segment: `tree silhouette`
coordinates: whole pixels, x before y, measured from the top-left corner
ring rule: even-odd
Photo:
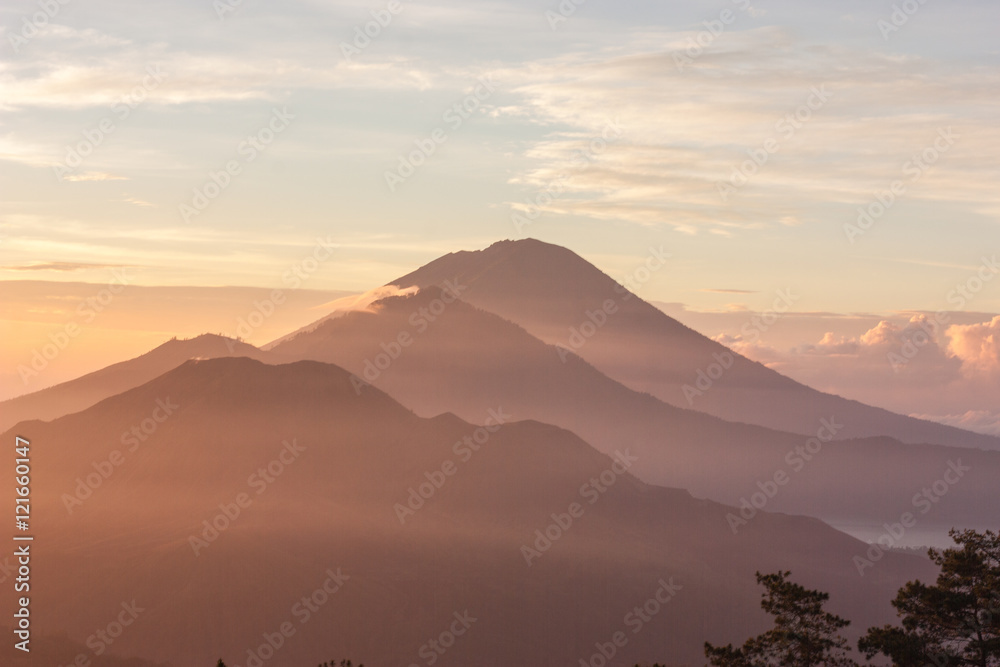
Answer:
[[[846,640],[837,633],[851,622],[822,610],[829,597],[827,593],[809,590],[787,580],[790,571],[764,575],[756,573],[757,582],[765,587],[761,608],[776,619],[774,628],[745,642],[742,647],[735,648],[730,644],[721,648],[705,642],[705,655],[714,667],[812,667],[818,665],[829,667],[857,667],[857,663],[848,656],[849,647]]]
[[[878,654],[888,656],[897,667],[998,667],[1000,663],[1000,534],[990,531],[979,533],[972,530],[960,531],[953,529],[949,534],[958,546],[941,551],[929,549],[929,556],[942,569],[933,587],[914,580],[901,588],[893,604],[902,620],[902,628],[889,625],[879,628],[870,628],[866,636],[859,640],[858,648],[870,659]]]

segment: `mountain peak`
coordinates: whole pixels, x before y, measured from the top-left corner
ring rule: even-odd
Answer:
[[[458,285],[462,300],[517,324],[542,341],[569,349],[604,373],[635,391],[646,392],[677,407],[692,408],[732,421],[749,423],[806,435],[813,433],[820,419],[835,414],[849,424],[837,439],[885,435],[910,443],[932,443],[998,449],[998,439],[900,415],[811,389],[694,331],[647,302],[571,250],[534,239],[497,241],[484,250],[448,254],[391,283],[403,288],[415,285],[422,289],[448,282]],[[693,385],[721,358],[730,361],[704,394]],[[661,258],[651,255],[635,263],[634,277],[640,268],[651,275]],[[697,402],[692,400],[691,388],[698,390]],[[624,276],[621,283],[632,285]]]
[[[486,248],[483,252],[487,252],[496,249],[546,249],[574,254],[569,250],[562,246],[545,242],[531,237],[522,239],[505,239],[497,241]]]
[[[50,419],[86,408],[106,398],[147,382],[189,360],[236,356],[265,359],[267,355],[250,344],[216,334],[202,334],[191,339],[172,338],[140,356],[114,364],[72,380],[4,401],[4,409],[0,419],[0,430],[5,430],[19,421],[30,419]]]
[[[241,351],[246,352],[256,351],[255,347],[239,340],[224,335],[209,333],[205,333],[189,338],[172,338],[153,349],[150,354],[160,350],[173,350],[189,349],[193,351],[212,349],[223,347],[231,352]]]
[[[481,250],[456,252],[445,255],[390,283],[402,288],[414,285],[424,288],[457,279],[460,285],[476,283],[476,292],[487,290],[506,300],[535,301],[542,295],[563,300],[569,297],[575,302],[573,308],[596,295],[602,300],[614,294],[623,294],[618,283],[591,263],[567,248],[529,238],[518,240],[500,240]]]

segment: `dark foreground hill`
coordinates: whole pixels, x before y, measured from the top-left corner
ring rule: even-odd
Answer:
[[[135,619],[105,648],[112,653],[180,665],[213,664],[218,657],[242,667],[253,654],[266,655],[265,665],[315,664],[334,655],[348,655],[372,665],[569,665],[588,658],[620,631],[629,639],[612,664],[669,656],[673,663],[700,662],[702,641],[737,641],[765,628],[753,572],[791,569],[800,583],[832,592],[831,609],[854,620],[856,631],[893,618],[889,600],[906,580],[933,576],[932,565],[920,558],[886,553],[861,577],[852,559],[867,547],[811,518],[759,513],[737,536],[729,529],[726,506],[692,498],[687,492],[645,485],[622,469],[632,454],[623,448],[618,461],[598,452],[568,431],[533,421],[508,423],[491,433],[448,415],[423,420],[374,387],[356,390],[347,371],[314,361],[270,366],[243,357],[186,362],[155,380],[53,422],[24,422],[2,436],[6,443],[18,435],[29,439],[34,469],[32,603],[45,630],[81,643],[131,609]],[[12,457],[2,458],[0,474],[10,478]]]

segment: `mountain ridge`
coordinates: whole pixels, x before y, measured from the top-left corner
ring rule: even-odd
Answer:
[[[275,359],[312,359],[340,365],[365,382],[374,384],[425,417],[448,411],[471,423],[481,421],[487,409],[500,406],[520,419],[533,419],[570,430],[605,454],[630,446],[643,459],[633,472],[648,483],[688,489],[694,495],[736,505],[779,470],[801,473],[799,481],[768,501],[769,509],[799,513],[831,520],[880,523],[879,516],[890,516],[909,489],[926,483],[922,476],[939,474],[951,456],[976,462],[976,469],[949,498],[949,503],[935,515],[939,521],[974,517],[977,525],[991,518],[981,507],[996,498],[990,475],[1000,475],[1000,453],[935,445],[904,444],[887,437],[834,440],[847,421],[832,413],[819,418],[810,437],[724,419],[668,404],[649,394],[638,392],[605,375],[586,360],[535,338],[520,325],[458,299],[453,301],[428,323],[420,319],[438,298],[436,287],[412,295],[383,299],[372,312],[352,312],[272,348]],[[795,453],[812,441],[824,451],[821,464],[805,465],[814,457]],[[893,473],[905,460],[904,473]],[[822,424],[836,422],[834,429]]]
[[[517,323],[543,341],[564,344],[571,329],[587,321],[587,312],[596,312],[604,301],[611,298],[619,306],[616,313],[578,348],[568,346],[607,375],[636,390],[648,392],[677,407],[690,407],[728,420],[751,423],[808,436],[821,415],[841,414],[850,425],[840,438],[888,435],[907,443],[923,442],[1000,450],[1000,438],[914,418],[810,388],[745,357],[683,325],[629,291],[571,250],[533,239],[498,241],[484,250],[451,252],[387,284],[401,288],[434,286],[449,278],[464,285],[463,300]],[[732,354],[735,363],[697,401],[689,402],[682,387],[694,385],[700,372],[714,364],[716,354]],[[779,413],[773,409],[776,404],[784,407]]]
[[[889,554],[862,580],[850,560],[867,546],[808,517],[761,513],[741,535],[731,534],[724,515],[735,508],[693,498],[685,491],[646,485],[621,469],[590,504],[578,487],[610,474],[615,462],[566,430],[536,422],[511,421],[500,426],[468,461],[456,455],[452,444],[480,428],[442,415],[425,420],[374,386],[356,392],[349,371],[318,362],[269,364],[246,358],[192,360],[140,386],[54,421],[27,423],[38,470],[33,515],[42,549],[32,563],[45,582],[32,601],[47,611],[47,624],[73,640],[88,636],[107,613],[134,598],[144,610],[136,625],[115,642],[114,651],[172,664],[201,664],[218,658],[239,664],[264,635],[290,620],[297,633],[282,651],[282,664],[304,663],[334,651],[376,664],[406,664],[456,611],[477,618],[470,633],[442,659],[442,664],[570,664],[593,653],[592,643],[621,626],[623,614],[653,595],[661,579],[681,587],[650,628],[632,639],[620,659],[637,662],[659,654],[698,661],[703,640],[734,641],[765,626],[753,569],[792,568],[805,584],[835,591],[830,607],[864,626],[891,620],[890,596],[909,578],[930,576],[933,566],[919,557]],[[146,417],[157,399],[169,396],[179,407],[69,515],[59,498],[107,457],[119,430]],[[329,571],[344,577],[343,585],[305,622],[290,613],[298,599],[323,585]],[[403,524],[394,509],[448,459],[456,466]],[[585,509],[557,538],[549,527],[575,500]],[[273,465],[273,480],[258,494],[246,477]],[[282,441],[294,439],[301,454],[277,467]],[[526,563],[525,545],[541,554]],[[195,550],[190,543],[195,534],[207,544]],[[0,473],[8,473],[13,461],[3,458]],[[240,491],[251,498],[236,509]],[[546,544],[536,530],[554,535]]]
[[[265,354],[252,345],[217,334],[202,334],[189,339],[172,338],[142,355],[122,361],[62,383],[0,402],[0,431],[4,431],[20,421],[30,419],[47,420],[84,409],[105,398],[139,385],[194,357],[243,356],[254,358],[266,358]]]

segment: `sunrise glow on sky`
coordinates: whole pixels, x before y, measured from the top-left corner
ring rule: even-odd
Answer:
[[[950,324],[979,327],[939,341],[941,360],[922,381],[973,382],[961,395],[977,397],[996,380],[1000,280],[992,281],[1000,238],[997,197],[1000,97],[996,33],[1000,6],[987,0],[940,3],[844,2],[825,4],[772,0],[671,3],[653,2],[360,2],[191,0],[151,4],[136,16],[126,2],[59,2],[43,23],[37,2],[10,2],[0,10],[0,279],[107,284],[124,269],[132,286],[291,288],[288,275],[323,242],[336,251],[296,286],[311,289],[266,335],[316,319],[310,309],[344,293],[370,290],[447,252],[482,248],[499,239],[533,237],[570,248],[618,279],[629,274],[653,247],[670,253],[670,263],[642,286],[641,297],[681,312],[725,314],[701,330],[750,356],[826,389],[846,391],[816,359],[834,354],[855,355],[899,333],[917,312],[965,311]],[[243,294],[229,310],[195,305],[194,291],[157,302],[156,315],[123,304],[94,323],[94,349],[81,346],[44,382],[23,384],[13,369],[75,314],[79,291],[9,285],[5,308],[5,395],[23,393],[150,348],[168,336],[214,329],[229,334],[254,300]],[[779,289],[800,294],[793,310],[810,315],[777,328],[774,341],[739,340],[740,312],[766,310]],[[957,409],[915,400],[894,410],[946,415]]]

